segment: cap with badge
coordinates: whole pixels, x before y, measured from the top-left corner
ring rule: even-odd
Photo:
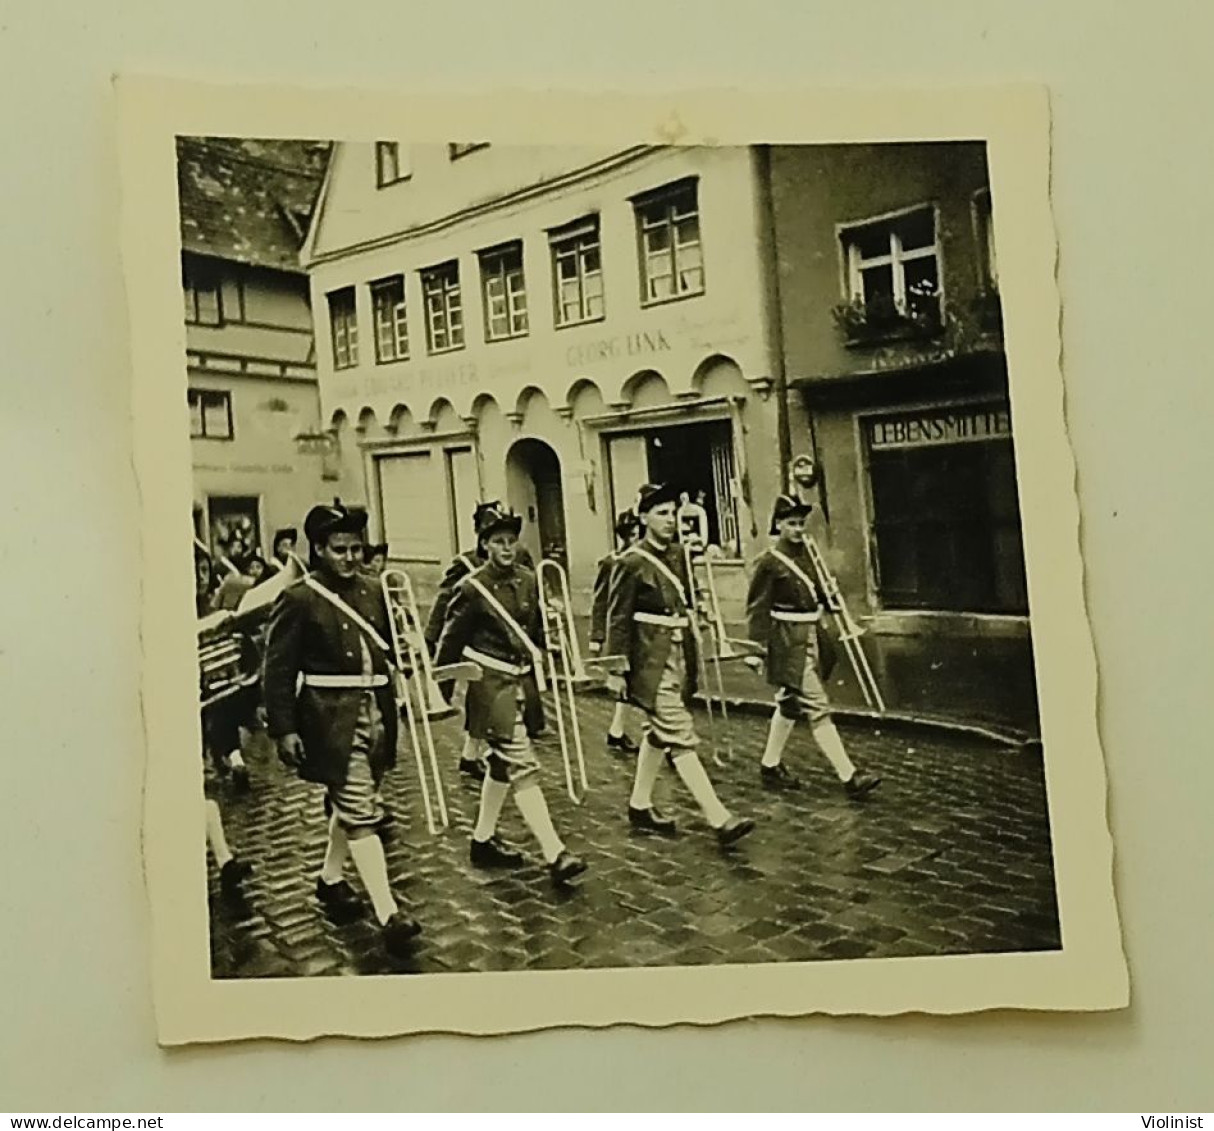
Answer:
[[[501,502],[482,503],[477,507],[474,517],[476,535],[479,542],[483,542],[494,532],[505,529],[511,531],[516,538],[521,532],[523,521],[521,516],[503,507]]]
[[[617,517],[614,528],[615,535],[619,539],[627,539],[639,527],[640,521],[636,513],[632,509],[621,512]]]
[[[673,485],[643,484],[639,489],[637,502],[635,508],[638,515],[643,515],[657,506],[666,503],[674,503],[678,501],[679,492]]]
[[[774,534],[778,533],[778,524],[788,518],[807,516],[814,509],[812,504],[803,502],[790,495],[777,495],[773,508],[770,533]]]
[[[363,534],[369,521],[366,510],[360,507],[348,507],[335,498],[332,505],[323,504],[315,506],[308,512],[304,524],[305,535],[310,545],[323,545],[330,536],[340,533],[353,534]]]

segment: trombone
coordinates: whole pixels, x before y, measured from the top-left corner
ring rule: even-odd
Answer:
[[[729,716],[722,664],[726,660],[743,659],[758,653],[758,649],[748,641],[734,640],[728,636],[716,582],[712,558],[705,555],[703,559],[705,582],[702,590],[697,581],[691,545],[683,542],[683,550],[691,593],[691,619],[696,636],[713,748],[714,764],[723,765],[735,757],[732,736],[729,730]],[[725,754],[723,759],[717,748],[710,688],[707,670],[710,659],[713,669],[721,719],[725,729]],[[713,641],[713,653],[709,658],[703,649],[703,636],[699,622],[700,617],[707,624]]]
[[[381,575],[380,584],[389,615],[398,705],[403,705],[403,716],[407,724],[419,779],[428,829],[433,836],[439,827],[448,828],[450,823],[431,723],[451,716],[457,712],[444,701],[439,685],[439,677],[448,680],[480,678],[479,666],[469,663],[454,664],[438,669],[434,668],[421,635],[421,617],[410,578],[403,570],[389,569]]]
[[[863,630],[853,618],[843,596],[837,579],[830,569],[816,541],[807,534],[805,543],[822,590],[827,611],[834,617],[841,642],[854,672],[867,706],[884,714],[887,707],[861,641]]]
[[[567,573],[560,563],[550,558],[542,558],[536,568],[541,617],[547,646],[548,679],[552,689],[555,714],[564,767],[568,795],[575,804],[581,804],[589,787],[576,704],[575,685],[587,682],[574,622]],[[548,581],[550,576],[554,592],[549,592]],[[564,681],[564,691],[560,688],[558,678]]]
[[[681,544],[689,588],[689,622],[695,640],[700,679],[702,683],[714,764],[722,766],[734,758],[732,738],[728,728],[729,721],[721,662],[723,654],[722,641],[729,645],[724,635],[711,567],[707,567],[707,593],[701,592],[696,577],[691,545],[685,541]],[[718,744],[711,682],[709,678],[709,657],[705,649],[702,620],[706,623],[713,639],[712,667],[716,677],[716,688],[721,718],[724,729],[725,754],[723,758]],[[703,601],[707,594],[709,601],[707,608]]]

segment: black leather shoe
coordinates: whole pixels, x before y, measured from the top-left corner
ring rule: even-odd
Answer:
[[[586,872],[588,865],[582,860],[564,849],[553,863],[548,866],[554,884],[566,884],[576,877]]]
[[[845,784],[844,788],[849,798],[853,800],[861,800],[881,784],[881,778],[857,770]]]
[[[762,782],[766,789],[784,791],[796,791],[801,789],[801,783],[781,762],[774,766],[761,766],[760,771]]]
[[[230,896],[241,894],[243,882],[253,873],[253,866],[248,862],[233,856],[220,869],[219,877],[220,887],[223,893]]]
[[[472,865],[482,868],[517,867],[524,862],[523,854],[506,846],[496,836],[484,841],[471,839],[470,858]]]
[[[247,765],[241,764],[230,766],[231,772],[231,780],[233,790],[238,793],[247,793],[250,788],[250,774]]]
[[[608,734],[606,740],[606,745],[609,750],[621,753],[631,754],[639,752],[639,745],[636,743],[626,734],[618,736]]]
[[[628,812],[630,825],[639,832],[665,836],[673,836],[677,834],[676,824],[674,820],[665,816],[654,808],[637,808],[630,805]]]
[[[422,933],[420,924],[402,911],[397,910],[381,928],[381,935],[386,951],[393,957],[405,957],[412,951],[411,943]]]
[[[460,759],[458,766],[459,772],[472,778],[478,781],[482,781],[486,775],[486,767],[482,762],[476,759]]]
[[[316,885],[316,896],[328,915],[339,922],[349,922],[361,917],[365,910],[364,905],[351,886],[344,879],[329,885],[318,877]]]
[[[729,847],[753,831],[755,826],[753,820],[731,816],[724,825],[718,828],[716,833],[719,844],[723,847]]]

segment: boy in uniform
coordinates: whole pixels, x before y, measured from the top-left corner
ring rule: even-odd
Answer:
[[[457,554],[449,564],[441,580],[424,632],[424,638],[432,656],[436,653],[437,645],[445,623],[449,606],[461,581],[485,563],[487,559],[481,536],[478,532],[476,549]],[[467,731],[467,724],[465,719],[466,736],[458,764],[460,772],[477,780],[483,779],[486,771],[486,749],[483,743],[473,738]],[[483,514],[503,512],[502,503],[495,501],[478,504],[473,513],[474,530],[479,532]],[[516,561],[527,568],[533,568],[531,556],[525,547],[517,546]]]
[[[675,822],[653,808],[652,794],[664,757],[688,788],[723,847],[732,845],[753,830],[753,821],[732,815],[719,799],[695,749],[698,743],[688,705],[696,686],[697,642],[689,604],[690,585],[681,548],[677,544],[676,493],[667,486],[643,485],[636,508],[644,529],[643,539],[621,554],[613,566],[609,588],[605,653],[625,659],[625,674],[609,676],[608,687],[642,709],[647,717],[628,811],[631,825],[640,832],[675,836]]]
[[[626,510],[617,517],[614,533],[619,547],[599,560],[592,595],[589,647],[591,654],[601,654],[606,632],[606,618],[611,572],[620,555],[638,540],[640,533],[640,522],[634,511]],[[606,741],[607,749],[626,754],[638,753],[639,747],[626,732],[629,710],[627,698],[617,698]]]
[[[304,523],[314,572],[283,592],[275,608],[268,638],[264,682],[269,734],[276,740],[280,759],[306,780],[325,784],[331,813],[326,853],[316,887],[317,898],[336,919],[356,916],[361,905],[342,873],[349,857],[369,894],[387,952],[398,957],[404,955],[421,927],[399,907],[390,885],[383,846],[375,831],[383,815],[377,795],[385,774],[396,762],[397,710],[388,665],[389,617],[380,588],[361,574],[366,511],[346,508],[338,502],[312,508]]]
[[[782,494],[774,504],[771,531],[778,540],[756,560],[748,589],[747,612],[749,638],[763,649],[766,657],[748,657],[746,662],[758,671],[761,667],[774,690],[776,704],[759,773],[765,787],[780,790],[798,790],[801,784],[782,763],[782,752],[798,718],[808,718],[814,740],[834,769],[850,798],[861,799],[880,784],[880,778],[858,771],[850,759],[830,715],[830,707],[822,680],[816,630],[824,613],[805,540],[805,521],[813,506]]]
[[[535,571],[517,562],[517,539],[522,526],[521,517],[492,506],[480,510],[476,536],[488,559],[457,584],[437,646],[435,661],[438,666],[469,660],[482,667],[481,680],[468,685],[465,702],[468,737],[485,745],[487,766],[470,851],[471,862],[478,867],[515,867],[523,862],[522,854],[504,845],[494,834],[506,797],[512,793],[519,813],[538,842],[554,883],[565,884],[586,870],[586,864],[569,852],[553,825],[539,781],[539,765],[530,740],[543,730],[544,718],[538,678],[543,669],[545,643]],[[449,700],[452,688],[447,684],[443,691]]]

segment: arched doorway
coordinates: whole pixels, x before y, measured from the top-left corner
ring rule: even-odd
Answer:
[[[515,442],[509,450],[506,461],[508,504],[525,519],[520,541],[529,549],[536,561],[546,556],[567,564],[565,516],[560,461],[558,455],[550,445],[539,439],[525,438]]]

